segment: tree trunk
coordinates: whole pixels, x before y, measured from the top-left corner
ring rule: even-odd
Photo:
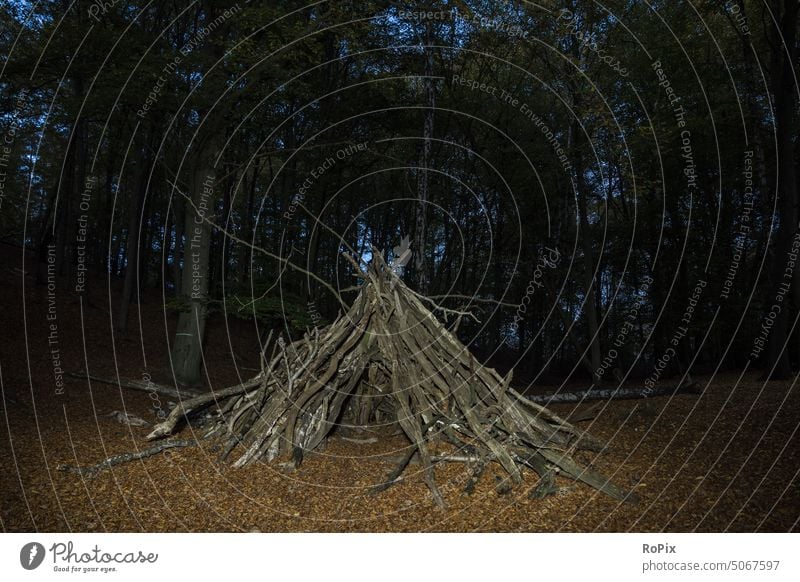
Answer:
[[[432,22],[428,18],[425,25],[425,44],[423,48],[425,61],[424,68],[424,82],[426,102],[426,107],[424,117],[423,136],[418,173],[418,203],[416,213],[416,227],[414,251],[415,255],[415,268],[419,292],[426,292],[428,282],[426,275],[425,252],[425,244],[427,229],[426,218],[429,195],[429,176],[428,171],[431,155],[434,123],[435,95],[432,76],[433,72],[433,31]]]
[[[208,310],[209,264],[211,229],[206,220],[214,220],[213,215],[216,173],[210,164],[200,164],[193,178],[191,202],[185,203],[185,234],[183,268],[181,286],[182,296],[187,304],[179,315],[176,332],[171,354],[174,372],[177,383],[182,386],[191,386],[197,384],[201,377],[202,347]]]
[[[576,193],[579,217],[579,235],[581,247],[584,257],[584,283],[586,290],[586,296],[583,304],[586,316],[587,329],[593,382],[598,384],[601,380],[598,371],[601,365],[601,352],[599,338],[599,330],[595,286],[595,278],[593,274],[594,264],[588,217],[588,186],[585,179],[582,154],[579,150],[579,133],[580,129],[577,124],[573,124],[571,130],[573,141],[577,192]]]
[[[130,305],[137,280],[139,276],[140,225],[146,192],[150,163],[147,155],[143,155],[136,186],[133,194],[129,211],[126,250],[126,265],[122,296],[117,315],[116,328],[119,332],[126,333]]]
[[[251,237],[255,226],[254,214],[256,190],[258,178],[261,168],[262,159],[257,157],[253,166],[252,175],[248,190],[248,195],[246,207],[246,215],[243,222],[244,226],[243,232]],[[242,275],[242,282],[247,283],[248,281],[251,268],[251,263],[253,258],[252,253],[248,253],[240,258]]]
[[[180,262],[184,246],[183,242],[185,230],[185,204],[180,196],[173,196],[174,203],[171,209],[174,221],[174,247],[172,254],[173,264],[172,264],[174,291],[176,297],[181,296],[181,287],[182,271]]]
[[[798,9],[798,0],[784,0],[780,28],[773,39],[772,72],[772,88],[775,101],[775,111],[778,171],[777,194],[778,198],[779,228],[772,268],[772,288],[766,306],[778,305],[778,297],[783,296],[782,285],[792,283],[791,273],[787,279],[785,269],[787,259],[797,227],[797,188],[794,162],[794,145],[792,141],[795,98],[794,89],[794,64],[797,54],[796,41]],[[779,304],[780,310],[769,335],[766,357],[764,377],[776,380],[790,378],[791,368],[787,347],[789,311],[789,302]],[[779,13],[779,2],[774,2],[775,14]],[[793,282],[797,294],[798,280]]]
[[[109,272],[112,249],[112,242],[113,238],[112,229],[113,222],[112,207],[112,201],[118,190],[114,184],[114,172],[115,164],[117,159],[116,152],[109,148],[108,156],[105,171],[105,182],[103,192],[103,196],[99,214],[100,234],[97,240],[101,246],[101,251],[97,259],[96,266],[99,267],[104,275]]]
[[[59,180],[55,202],[55,214],[54,237],[56,246],[55,267],[56,273],[61,276],[70,274],[70,269],[72,241],[70,239],[72,220],[72,199],[75,195],[76,187],[77,162],[76,160],[77,152],[82,146],[82,134],[80,130],[81,124],[80,120],[76,120],[67,146],[67,150]]]

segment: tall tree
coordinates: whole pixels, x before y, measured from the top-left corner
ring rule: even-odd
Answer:
[[[782,288],[786,284],[793,285],[795,301],[800,297],[800,278],[787,275],[786,268],[794,238],[798,231],[796,158],[793,136],[796,130],[795,117],[797,82],[795,65],[797,57],[798,0],[773,0],[770,6],[773,22],[772,28],[770,69],[771,89],[773,94],[778,176],[776,193],[778,200],[778,227],[774,255],[772,259],[772,300],[786,295]],[[764,374],[771,379],[787,379],[791,373],[788,344],[789,301],[781,307],[773,324],[768,341]],[[795,309],[800,308],[800,304],[796,304]],[[773,302],[767,301],[769,307]]]

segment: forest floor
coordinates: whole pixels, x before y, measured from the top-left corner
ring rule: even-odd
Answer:
[[[126,427],[103,415],[121,409],[152,422],[156,419],[149,394],[64,376],[64,394],[56,394],[52,350],[57,346],[63,370],[73,372],[87,368],[97,376],[142,378],[146,370],[154,382],[170,382],[167,341],[174,327],[173,316],[165,318],[160,293],[149,294],[140,308],[132,307],[130,333],[113,335],[106,281],[88,293],[94,306],[86,306],[60,282],[55,301],[58,344],[50,343],[48,290],[17,270],[20,261],[4,249],[1,256],[6,282],[0,286],[0,379],[3,403],[0,446],[0,527],[5,531],[507,531],[798,531],[800,515],[800,393],[790,382],[759,382],[756,374],[727,374],[697,379],[706,388],[701,395],[606,403],[595,418],[580,425],[610,444],[606,452],[579,455],[579,459],[639,494],[639,504],[619,503],[581,484],[559,479],[559,493],[541,500],[528,498],[538,479],[531,473],[511,493],[499,494],[494,487],[502,472],[491,466],[471,496],[462,495],[467,469],[459,464],[437,466],[435,474],[448,508],[436,510],[416,464],[409,467],[398,484],[376,496],[369,495],[370,486],[383,481],[407,443],[402,436],[360,434],[361,443],[333,435],[323,453],[308,457],[298,470],[289,473],[276,464],[259,464],[238,469],[218,463],[213,443],[174,451],[84,477],[56,470],[59,464],[91,465],[115,454],[146,448],[147,427]],[[236,369],[236,364],[257,362],[254,331],[241,321],[212,320],[205,360],[210,384],[225,387],[253,373]],[[570,415],[573,405],[552,406],[559,415]],[[178,437],[189,438],[193,429],[185,428]]]

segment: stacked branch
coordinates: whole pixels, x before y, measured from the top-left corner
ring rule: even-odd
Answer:
[[[352,307],[332,324],[288,345],[277,341],[272,356],[263,358],[262,371],[249,381],[223,390],[184,401],[147,436],[151,440],[170,434],[184,415],[215,402],[221,411],[223,420],[210,435],[226,438],[223,457],[234,456],[234,467],[287,455],[299,464],[304,454],[323,445],[330,431],[346,416],[358,425],[388,417],[399,425],[412,444],[408,454],[386,483],[394,482],[414,454],[419,457],[425,481],[438,505],[444,504],[434,477],[431,443],[442,438],[456,447],[456,453],[481,468],[489,462],[499,462],[512,483],[520,483],[526,466],[550,483],[556,472],[584,482],[617,499],[631,499],[631,495],[602,476],[576,462],[571,455],[580,448],[598,450],[602,445],[574,426],[510,388],[511,375],[504,377],[477,362],[466,347],[449,331],[387,265],[378,251],[365,273],[354,262],[362,287]]]

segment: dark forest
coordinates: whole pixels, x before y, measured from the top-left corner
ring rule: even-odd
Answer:
[[[141,531],[473,531],[792,531],[800,519],[796,381],[800,365],[800,252],[797,0],[512,2],[476,0],[294,2],[59,0],[41,3],[18,0],[0,5],[0,259],[3,269],[0,364],[3,401],[2,530]]]

